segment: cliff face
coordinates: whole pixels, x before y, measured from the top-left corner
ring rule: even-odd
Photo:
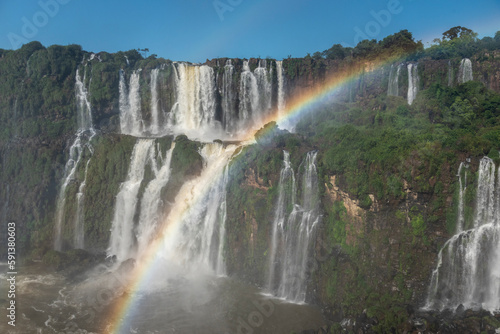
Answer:
[[[284,150],[290,152],[291,162],[297,171],[306,152],[318,150],[318,176],[323,216],[317,233],[313,260],[308,264],[308,300],[323,307],[328,318],[336,320],[361,314],[365,310],[382,323],[404,315],[406,304],[421,306],[426,294],[431,271],[435,267],[438,250],[454,230],[456,206],[456,173],[460,162],[471,159],[471,173],[476,172],[478,158],[496,148],[495,130],[481,129],[478,139],[463,131],[465,124],[452,117],[454,112],[485,122],[493,128],[500,112],[496,103],[482,109],[481,103],[467,95],[469,91],[485,93],[474,82],[459,86],[457,79],[461,59],[438,60],[418,59],[417,98],[412,106],[407,105],[409,65],[417,61],[402,63],[397,95],[387,95],[392,63],[375,68],[369,61],[355,64],[345,61],[305,58],[283,60],[284,87],[278,88],[278,71],[276,61],[225,59],[207,61],[213,80],[213,124],[231,131],[226,111],[239,109],[247,98],[242,76],[246,65],[251,73],[264,68],[269,85],[255,85],[267,94],[267,112],[278,107],[279,88],[290,98],[341,73],[364,73],[339,88],[338,100],[297,125],[296,135],[277,131],[271,139],[243,148],[232,164],[228,188],[226,261],[229,274],[264,287],[269,265],[270,240]],[[58,193],[78,123],[75,93],[76,69],[88,90],[96,136],[90,148],[85,149],[82,156],[89,164],[80,164],[66,191],[68,200],[63,216],[66,223],[65,239],[70,240],[71,224],[76,214],[76,194],[87,173],[85,227],[88,249],[103,252],[107,247],[114,203],[120,183],[125,180],[135,137],[120,134],[121,88],[130,93],[132,75],[137,74],[141,125],[152,127],[155,117],[165,124],[181,120],[171,116],[179,97],[179,66],[165,59],[142,59],[136,52],[88,54],[75,46],[46,48],[31,42],[20,50],[0,52],[0,100],[2,131],[0,135],[1,168],[0,215],[3,221],[16,221],[20,237],[18,241],[19,253],[27,258],[39,258],[52,247]],[[167,202],[172,202],[183,181],[197,175],[202,167],[197,144],[184,137],[177,139],[172,168],[176,182],[163,192]],[[500,92],[500,52],[479,52],[472,59],[473,79],[494,92]],[[153,69],[160,69],[157,77],[159,116],[155,116],[151,90]],[[451,116],[436,103],[445,99],[433,94],[436,86],[454,99],[444,104]],[[172,139],[169,135],[157,140],[164,153]],[[371,131],[372,138],[364,138],[363,130]],[[472,101],[464,108],[462,98]],[[226,66],[232,66],[231,74],[226,75]],[[435,119],[445,125],[433,127]],[[489,91],[493,102],[498,97]],[[63,248],[72,248],[68,241]],[[372,156],[361,156],[369,151]]]

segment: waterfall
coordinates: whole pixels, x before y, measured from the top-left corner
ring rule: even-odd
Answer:
[[[171,148],[168,150],[162,166],[159,170],[157,168],[153,168],[155,175],[155,179],[151,180],[145,189],[141,202],[140,213],[137,236],[137,244],[139,256],[143,254],[145,250],[151,241],[160,223],[162,216],[160,210],[162,205],[161,192],[168,182],[171,174],[171,170],[170,166],[175,143],[173,143]]]
[[[260,120],[271,110],[272,106],[272,66],[268,72],[267,67],[267,61],[260,59],[258,66],[255,70],[254,73],[256,80],[259,94],[260,98],[259,112],[261,113],[258,120]]]
[[[251,119],[258,119],[258,110],[260,103],[258,85],[257,80],[254,74],[250,70],[249,66],[248,61],[243,61],[243,70],[241,74],[240,81],[240,102],[239,109],[240,121],[242,122],[241,126],[244,127],[244,125],[251,124]]]
[[[78,128],[76,133],[76,137],[69,150],[69,157],[65,165],[61,186],[59,190],[56,204],[54,250],[62,251],[63,245],[62,231],[66,200],[66,189],[70,182],[74,180],[76,171],[82,158],[82,155],[86,146],[92,154],[93,152],[91,141],[96,133],[93,127],[91,106],[88,97],[88,91],[85,86],[86,74],[84,70],[83,81],[80,75],[78,68],[75,77],[75,89],[77,112],[77,120]],[[87,161],[84,179],[80,185],[76,203],[77,201],[76,215],[74,221],[74,248],[83,248],[84,244],[83,227],[83,208],[84,204],[83,195],[83,190],[85,186],[87,172],[87,168],[90,158]]]
[[[181,270],[199,274],[206,271],[221,275],[225,275],[225,267],[223,254],[225,234],[226,206],[226,187],[228,179],[227,165],[236,148],[233,144],[227,147],[217,143],[204,144],[200,153],[204,160],[204,169],[199,177],[184,184],[176,197],[174,206],[166,219],[165,225],[167,228],[164,232],[165,238],[161,252],[161,257],[166,260],[170,267],[169,273],[175,272],[174,268],[184,268]]]
[[[161,191],[169,181],[171,170],[170,165],[175,144],[168,150],[165,158],[155,158],[158,154],[155,150],[153,139],[138,139],[132,153],[131,161],[126,181],[121,184],[117,197],[111,231],[110,245],[108,249],[108,256],[115,256],[119,262],[135,256],[140,259],[162,227],[168,229],[161,234],[167,237],[160,255],[171,263],[193,270],[204,268],[218,275],[225,275],[225,267],[223,254],[225,234],[226,206],[226,189],[228,178],[227,163],[237,147],[233,145],[226,147],[218,143],[205,144],[200,152],[205,165],[201,175],[197,178],[183,184],[167,217],[163,217],[161,212],[162,206]],[[147,185],[141,198],[139,198],[139,189],[144,178],[145,170],[150,165],[155,176]],[[133,221],[140,200],[140,213],[137,226]],[[162,167],[158,167],[160,161]]]
[[[470,59],[466,58],[465,58],[461,60],[459,68],[458,79],[457,78],[458,83],[462,84],[468,81],[472,81],[473,79],[472,63],[471,63]]]
[[[296,203],[296,187],[292,169],[290,165],[289,154],[285,151],[284,165],[280,175],[279,196],[273,224],[273,231],[271,248],[268,284],[270,291],[279,297],[294,302],[301,303],[305,302],[306,296],[308,260],[312,250],[316,227],[320,219],[319,208],[319,198],[316,162],[317,152],[309,152],[299,170],[302,174],[300,180],[302,184],[302,194],[301,203]],[[280,252],[280,261],[276,261],[278,252]],[[292,207],[291,213],[286,217],[289,210],[288,206]],[[281,245],[281,249],[277,248]]]
[[[259,60],[258,66],[253,73],[251,72],[248,61],[243,61],[243,70],[240,79],[240,102],[239,106],[240,126],[244,128],[250,127],[255,125],[260,126],[272,109],[272,67],[268,72],[266,60]]]
[[[90,158],[86,164],[84,175],[84,179],[80,185],[78,191],[76,195],[77,205],[74,221],[74,230],[73,247],[76,249],[84,249],[84,234],[85,236],[84,229],[84,191],[86,184],[86,180]]]
[[[83,150],[82,141],[82,137],[77,135],[75,140],[70,148],[68,161],[66,162],[63,175],[63,181],[58,194],[56,206],[55,221],[55,234],[54,249],[58,251],[62,251],[62,229],[64,212],[66,200],[66,189],[68,185],[74,178],[75,173],[81,158]]]
[[[285,101],[285,85],[282,61],[276,61],[277,76],[278,86],[278,107],[279,115],[282,116],[286,106]]]
[[[228,59],[224,68],[224,72],[222,80],[222,100],[223,122],[223,126],[226,132],[237,131],[237,112],[235,108],[234,88],[233,81],[234,66],[232,65],[232,61]]]
[[[387,94],[389,96],[398,96],[399,94],[399,80],[400,72],[402,65],[402,64],[397,65],[397,68],[393,63],[391,66],[389,77],[388,91]]]
[[[150,130],[151,134],[159,134],[160,130],[159,110],[158,107],[159,102],[158,95],[158,89],[157,87],[159,70],[158,68],[151,70],[151,80],[150,84],[151,98],[151,119]]]
[[[121,133],[141,137],[157,137],[167,133],[184,134],[191,138],[206,141],[225,137],[230,138],[252,127],[261,127],[273,110],[275,103],[279,112],[283,113],[285,106],[285,81],[282,62],[276,61],[277,75],[277,96],[274,103],[273,67],[267,60],[260,60],[254,71],[250,70],[249,61],[244,61],[238,84],[235,80],[236,74],[232,60],[228,59],[219,74],[209,65],[195,65],[187,63],[172,63],[175,100],[167,116],[162,113],[160,99],[164,85],[159,85],[161,74],[161,68],[151,69],[149,85],[150,97],[147,97],[151,111],[150,120],[144,119],[141,98],[145,87],[141,87],[141,70],[134,70],[127,74],[123,68],[119,72],[119,114]]]
[[[480,163],[478,175],[478,184],[476,196],[476,212],[474,222],[474,228],[493,222],[496,218],[495,194],[495,190],[494,186],[495,182],[495,164],[490,158],[484,157]]]
[[[463,231],[464,229],[464,219],[465,221],[464,212],[464,198],[466,190],[467,184],[467,172],[468,171],[464,170],[464,183],[462,180],[462,171],[463,169],[468,167],[468,165],[467,165],[462,162],[459,167],[459,169],[457,175],[459,179],[459,199],[457,217],[457,225],[456,232],[459,233]]]
[[[285,116],[285,110],[286,106],[285,97],[285,79],[283,69],[283,61],[276,61],[277,77],[277,95],[278,119],[280,128],[286,129],[292,132],[293,126],[289,120]]]
[[[88,98],[88,91],[84,83],[86,79],[86,70],[84,73],[83,82],[79,74],[79,68],[76,70],[75,87],[77,106],[77,124],[79,130],[93,130],[92,114],[91,109],[91,105]]]
[[[418,90],[418,86],[419,80],[418,75],[417,64],[411,64],[411,63],[407,65],[408,71],[408,94],[407,101],[410,106],[413,102],[417,94]]]
[[[120,71],[119,86],[119,98],[120,120],[120,125],[121,133],[130,135],[139,136],[143,135],[143,123],[141,111],[140,82],[140,74],[141,70],[136,70],[132,72],[130,78],[128,92],[125,80],[125,74],[123,70]]]
[[[134,218],[138,201],[138,192],[144,177],[146,164],[152,159],[154,139],[138,139],[134,147],[128,172],[127,179],[121,184],[116,200],[111,230],[110,245],[107,252],[107,256],[116,256],[118,261],[123,261],[133,256],[135,247],[134,232]]]
[[[471,229],[463,231],[455,235],[447,241],[438,254],[438,264],[431,277],[431,283],[425,308],[433,309],[454,309],[461,304],[468,308],[477,309],[481,308],[492,311],[500,311],[500,248],[500,224],[499,219],[500,179],[498,175],[495,182],[495,166],[493,161],[485,156],[480,162],[478,180],[475,215]],[[500,174],[500,170],[496,173]]]
[[[268,290],[272,293],[275,289],[275,267],[279,267],[279,263],[276,262],[276,255],[278,243],[279,242],[278,238],[281,238],[281,234],[286,218],[288,208],[294,205],[296,191],[295,178],[293,169],[290,161],[289,152],[283,151],[284,155],[283,164],[280,174],[278,202],[277,202],[274,214],[269,265],[268,280]]]
[[[216,108],[215,89],[215,78],[213,69],[207,65],[198,66],[179,63],[176,66],[176,85],[177,101],[173,109],[174,125],[182,132],[189,132],[201,130],[209,131],[214,125]]]

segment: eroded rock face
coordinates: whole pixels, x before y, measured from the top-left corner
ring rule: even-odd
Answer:
[[[332,203],[338,201],[342,201],[349,219],[349,223],[346,227],[346,234],[347,232],[346,243],[352,247],[356,244],[357,236],[364,232],[367,211],[359,206],[359,200],[351,198],[349,194],[341,190],[336,184],[336,176],[332,175],[329,180],[332,187],[327,193]],[[374,200],[374,196],[371,194],[372,202],[375,204],[370,207],[370,211],[374,211],[378,206]],[[328,184],[324,186],[328,189]]]
[[[365,293],[392,296],[392,304],[406,303],[418,306],[427,294],[427,282],[438,251],[431,246],[438,237],[446,234],[441,228],[437,234],[430,228],[426,229],[425,242],[415,226],[427,219],[430,198],[429,194],[417,192],[413,185],[403,179],[400,198],[379,200],[374,194],[368,194],[371,204],[363,207],[359,200],[343,188],[342,175],[331,175],[325,185],[325,196],[323,200],[326,209],[340,201],[345,211],[344,221],[345,227],[345,245],[333,245],[327,237],[329,230],[340,222],[328,225],[328,217],[318,242],[330,245],[317,247],[316,255],[319,269],[316,274],[317,279],[314,286],[315,296],[319,305],[324,305],[332,319],[337,314],[349,315],[356,309],[355,313],[359,315],[371,302]],[[343,307],[343,302],[352,298],[362,289],[373,292],[359,293],[360,303],[349,302],[349,309]],[[365,288],[353,282],[361,279],[365,282]],[[438,182],[436,180],[428,180],[429,184]],[[405,311],[400,314],[405,317],[409,316]],[[375,319],[369,311],[371,320]],[[332,291],[333,281],[336,288]],[[332,300],[337,301],[332,306]]]

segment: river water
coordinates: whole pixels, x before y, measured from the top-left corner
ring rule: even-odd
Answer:
[[[289,303],[266,295],[260,289],[227,277],[200,277],[192,279],[180,278],[150,292],[136,293],[129,309],[127,323],[114,332],[123,333],[200,333],[234,334],[238,333],[287,334],[324,325],[325,321],[319,308],[310,305]],[[40,263],[18,268],[16,279],[16,327],[8,326],[6,319],[0,322],[0,333],[111,333],[115,322],[124,320],[122,314],[114,315],[115,305],[129,301],[129,291],[120,289],[120,282],[115,273],[125,269],[121,268],[113,273],[103,265],[71,278],[61,273],[53,272]],[[1,318],[7,319],[6,314],[9,301],[7,297],[8,284],[6,274],[1,274],[0,291],[6,291],[0,296]],[[1,272],[7,272],[4,265]]]

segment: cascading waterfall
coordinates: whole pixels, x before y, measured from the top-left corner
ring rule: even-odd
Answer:
[[[200,152],[205,162],[205,166],[200,177],[184,184],[176,198],[175,206],[168,216],[166,225],[171,226],[164,244],[163,255],[171,264],[176,264],[186,270],[195,272],[204,271],[212,272],[218,275],[225,275],[223,252],[225,233],[226,205],[226,188],[228,176],[227,164],[237,146],[224,147],[221,143],[205,144]]]
[[[281,268],[280,263],[276,261],[276,255],[279,240],[277,239],[281,237],[281,232],[285,223],[289,207],[294,206],[296,193],[295,186],[295,178],[293,169],[290,160],[289,152],[284,151],[283,167],[280,172],[279,191],[278,200],[274,214],[273,227],[271,243],[271,248],[269,261],[268,284],[267,289],[272,293],[275,289],[275,268],[278,267],[278,272]]]
[[[226,147],[222,144],[216,143],[208,143],[199,151],[204,161],[204,167],[200,176],[183,184],[168,215],[163,222],[163,236],[162,247],[157,253],[165,262],[164,268],[168,268],[166,275],[183,275],[209,273],[220,275],[225,275],[225,266],[223,253],[224,247],[226,211],[226,189],[228,178],[227,164],[238,146],[232,145]],[[163,280],[157,284],[165,284],[165,280]]]
[[[457,218],[457,224],[456,233],[462,232],[464,228],[464,219],[465,221],[464,212],[464,198],[467,186],[467,171],[468,165],[461,162],[457,175],[459,179],[459,198]],[[464,176],[464,181],[462,181],[462,169]]]
[[[85,175],[84,179],[80,185],[78,191],[76,195],[77,205],[74,222],[74,234],[73,247],[76,249],[84,249],[84,234],[85,236],[84,229],[84,191],[86,184],[86,178],[90,161],[89,159],[86,164],[85,171]]]
[[[271,66],[268,72],[267,65],[267,60],[259,60],[258,66],[254,72],[260,97],[260,103],[259,108],[261,113],[265,115],[272,107],[272,68]],[[262,117],[262,115],[259,116]]]
[[[84,71],[83,80],[80,77],[79,73],[79,69],[77,69],[75,79],[75,86],[77,105],[77,122],[79,130],[90,130],[94,131],[93,127],[91,105],[88,96],[88,91],[84,83],[86,80],[86,71]]]
[[[306,296],[308,260],[312,250],[316,227],[320,219],[318,184],[316,165],[317,152],[309,152],[299,170],[303,172],[301,180],[302,186],[302,193],[301,204],[296,203],[295,194],[295,180],[293,176],[293,170],[290,165],[289,154],[285,151],[284,164],[280,177],[279,196],[274,220],[268,283],[271,292],[281,298],[298,303],[305,303]],[[288,216],[287,204],[292,206],[292,211]],[[276,260],[278,251],[281,254],[279,264]],[[284,194],[288,190],[292,190],[291,194]]]
[[[143,254],[156,232],[162,218],[162,215],[160,211],[162,202],[161,197],[161,192],[168,182],[170,178],[171,172],[170,166],[175,143],[173,143],[171,148],[167,152],[166,156],[160,169],[156,168],[152,168],[155,174],[155,178],[148,183],[141,200],[140,213],[137,235],[137,244],[139,257]]]
[[[473,73],[471,60],[467,58],[465,58],[461,60],[459,68],[458,77],[457,81],[461,84],[462,84],[468,81],[472,81],[473,79]]]
[[[266,60],[259,60],[258,66],[253,73],[251,72],[248,61],[243,61],[243,69],[241,73],[240,80],[239,107],[239,111],[240,127],[245,128],[251,127],[256,125],[260,126],[272,109],[272,67],[268,70]]]
[[[54,249],[58,251],[62,251],[62,229],[64,212],[66,200],[66,189],[71,180],[73,180],[78,165],[80,161],[83,150],[81,137],[78,135],[70,148],[68,161],[66,162],[63,175],[63,181],[59,191],[56,207],[55,222],[55,232]]]
[[[240,81],[240,102],[239,109],[240,121],[243,123],[248,123],[255,119],[258,119],[258,109],[260,105],[260,100],[258,87],[257,80],[254,74],[250,70],[249,66],[248,61],[243,61],[243,70],[241,74]]]
[[[282,61],[276,61],[277,76],[278,90],[278,110],[280,118],[282,117],[285,110],[286,105],[285,100],[285,84]]]
[[[224,68],[224,72],[222,80],[222,100],[223,120],[222,120],[224,129],[228,132],[231,132],[237,130],[237,122],[238,120],[237,111],[235,107],[235,103],[233,79],[234,67],[232,63],[231,59],[228,59]]]
[[[183,249],[184,259],[177,258],[174,262],[181,261],[183,266],[194,268],[201,266],[219,275],[225,275],[225,268],[223,256],[226,212],[226,187],[228,179],[227,163],[236,147],[232,146],[227,148],[217,143],[205,144],[200,152],[206,165],[199,179],[190,181],[184,184],[168,217],[163,217],[162,212],[161,190],[167,185],[171,172],[170,165],[175,144],[168,150],[165,158],[155,158],[160,154],[155,150],[154,139],[138,139],[133,151],[127,179],[120,187],[115,206],[108,256],[115,256],[119,262],[135,257],[140,259],[153,240],[166,219],[165,227],[174,219],[182,221],[177,230],[171,234],[172,238],[166,246],[165,257],[179,256],[178,249]],[[145,169],[150,166],[155,176],[147,185],[141,198],[139,198],[139,189],[144,179]],[[204,198],[196,198],[201,188],[210,188],[210,191],[201,192]],[[134,221],[140,203],[140,212],[137,225]]]
[[[287,130],[292,131],[294,127],[292,123],[289,119],[285,117],[286,109],[285,111],[286,106],[285,95],[285,84],[286,86],[283,67],[283,61],[276,61],[277,79],[277,105],[278,113],[279,127]]]
[[[151,119],[150,130],[151,134],[155,135],[159,134],[160,130],[159,108],[158,107],[159,102],[158,95],[158,87],[157,89],[159,69],[157,68],[152,70],[151,71],[151,79],[150,83],[151,97]]]
[[[418,75],[417,64],[411,64],[411,63],[407,65],[408,71],[408,89],[407,100],[409,105],[411,105],[415,99],[418,92],[418,86],[419,80]]]
[[[141,111],[140,82],[140,74],[141,70],[137,70],[133,71],[130,77],[128,90],[125,81],[125,74],[123,70],[120,70],[119,89],[120,128],[122,133],[130,135],[139,136],[143,135],[144,126]]]
[[[393,64],[391,66],[389,77],[388,91],[387,94],[389,96],[398,96],[399,94],[399,80],[400,72],[402,65],[403,64],[400,64],[396,66]]]
[[[491,311],[500,311],[500,248],[500,224],[499,220],[500,182],[500,170],[498,171],[495,185],[495,164],[489,157],[484,157],[480,162],[478,180],[475,217],[471,223],[472,227],[457,234],[447,241],[438,254],[438,265],[432,274],[430,287],[427,302],[425,307],[429,309],[454,309],[461,304],[466,308],[477,309],[481,308]]]
[[[65,165],[62,182],[57,198],[55,218],[55,230],[54,249],[60,251],[63,249],[62,231],[66,200],[66,189],[70,182],[75,179],[75,174],[81,160],[85,148],[88,148],[91,154],[93,153],[91,142],[96,133],[93,127],[91,106],[88,97],[88,91],[85,86],[86,76],[86,72],[84,71],[83,81],[79,73],[79,69],[77,69],[75,77],[75,91],[77,103],[77,118],[78,128],[75,139],[70,148],[68,160]],[[86,181],[87,169],[90,157],[86,165],[84,179],[80,185],[77,195],[77,202],[76,215],[74,221],[74,248],[84,248],[83,210],[84,202],[83,191]]]
[[[176,83],[177,101],[173,108],[173,125],[183,132],[189,132],[201,130],[207,131],[213,129],[215,125],[216,102],[215,95],[215,78],[213,69],[207,65],[198,66],[179,63],[173,66],[176,67]]]
[[[153,149],[154,139],[138,139],[134,147],[128,172],[127,179],[120,186],[120,191],[116,197],[116,201],[111,230],[110,245],[107,252],[107,256],[116,256],[118,261],[123,261],[135,255],[135,249],[136,245],[134,233],[134,218],[138,201],[138,192],[144,177],[145,169],[148,162],[150,162],[153,154]]]
[[[122,69],[119,73],[119,93],[120,127],[121,133],[141,137],[156,137],[168,134],[185,134],[190,137],[205,141],[211,140],[225,136],[232,138],[242,130],[263,125],[262,123],[273,110],[273,66],[265,60],[259,60],[258,65],[252,73],[248,61],[244,61],[238,88],[234,80],[235,76],[235,67],[229,58],[223,68],[223,73],[219,74],[211,67],[207,65],[194,65],[186,63],[172,63],[173,78],[175,87],[175,101],[168,113],[164,115],[161,111],[161,105],[159,97],[162,93],[159,83],[161,68],[151,70],[149,82],[151,121],[145,121],[149,117],[143,117],[141,106],[141,91],[145,90],[140,88],[141,70],[135,70],[128,74]],[[277,106],[278,112],[284,113],[285,103],[285,81],[282,62],[277,60]]]
[[[490,223],[496,219],[495,190],[494,186],[495,184],[495,166],[493,161],[489,158],[486,157],[481,160],[478,175],[478,184],[476,196],[477,200],[476,207],[476,213],[473,227],[476,228],[482,225]]]

